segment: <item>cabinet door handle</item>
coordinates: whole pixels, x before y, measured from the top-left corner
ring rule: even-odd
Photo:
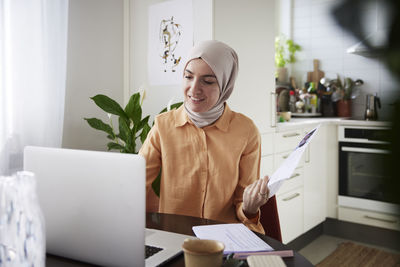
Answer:
[[[283,137],[286,138],[298,136],[301,134],[297,133],[290,133],[288,134],[284,134]]]
[[[292,179],[298,176],[300,176],[300,174],[298,173],[296,173],[294,174],[287,179],[288,180]]]
[[[300,193],[296,193],[288,197],[283,199],[283,201],[288,201],[297,197],[300,196]]]
[[[276,102],[277,104],[276,99],[276,94],[275,92],[271,92],[271,120],[270,124],[272,124],[269,126],[274,127],[276,127],[277,120],[276,115]]]
[[[389,223],[397,223],[397,220],[393,219],[385,219],[372,216],[368,215],[365,215],[364,218],[375,220],[376,220]]]
[[[289,155],[286,155],[282,156],[283,159],[285,159],[289,157]]]

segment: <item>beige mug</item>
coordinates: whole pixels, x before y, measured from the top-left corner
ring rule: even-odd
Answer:
[[[182,246],[184,253],[185,267],[205,267],[203,266],[211,267],[219,267],[222,265],[223,253],[225,247],[223,243],[218,241],[212,240],[190,239],[186,239]]]

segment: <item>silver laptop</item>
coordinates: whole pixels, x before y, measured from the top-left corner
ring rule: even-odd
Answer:
[[[145,229],[145,159],[138,155],[117,153],[54,148],[34,147],[25,147],[24,154],[24,170],[33,172],[36,176],[39,201],[45,218],[46,230],[46,243],[47,253],[103,266],[157,266],[180,254],[183,240],[189,236],[151,229]],[[161,248],[162,249],[145,260],[145,238],[148,246]]]

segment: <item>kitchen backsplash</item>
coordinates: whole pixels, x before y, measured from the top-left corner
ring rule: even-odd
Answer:
[[[387,120],[390,114],[394,96],[399,94],[400,90],[399,86],[378,58],[370,58],[347,53],[345,49],[359,42],[338,26],[337,26],[330,13],[333,6],[340,2],[336,0],[293,0],[292,19],[292,37],[295,42],[301,45],[302,50],[299,54],[297,63],[293,64],[292,69],[292,75],[296,78],[297,82],[304,82],[306,73],[313,70],[313,59],[320,59],[320,69],[325,72],[327,78],[336,78],[336,74],[354,79],[361,79],[365,82],[361,89],[361,93],[353,102],[353,117],[360,118],[364,117],[366,94],[373,94],[377,93],[381,100],[382,108],[378,110],[379,120]],[[373,0],[371,4],[365,10],[371,18],[367,23],[366,27],[372,31],[384,26],[384,18],[382,10],[379,5],[377,0]]]

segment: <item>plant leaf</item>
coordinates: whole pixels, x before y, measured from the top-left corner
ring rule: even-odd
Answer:
[[[177,102],[179,103],[175,103],[171,105],[171,110],[174,109],[176,109],[180,107],[183,103],[184,102]],[[163,109],[159,114],[163,113],[167,111],[167,107]]]
[[[142,115],[142,109],[140,105],[140,93],[136,93],[132,95],[128,103],[125,108],[125,111],[129,118],[131,118],[134,124],[135,125],[139,123],[141,119]]]
[[[110,139],[114,139],[115,137],[115,135],[110,125],[106,124],[102,121],[96,118],[84,118],[92,128],[103,131],[107,133],[113,138]]]
[[[143,118],[137,126],[136,129],[138,131],[143,128],[147,123],[148,125],[148,123],[150,116],[149,114],[148,117],[147,115],[144,119]]]
[[[130,134],[130,130],[128,125],[129,119],[128,122],[123,117],[119,117],[119,137],[126,143],[128,143],[130,138],[129,139]]]
[[[141,133],[140,136],[141,143],[143,144],[146,139],[148,134],[151,129],[152,128],[148,125],[150,124],[145,124]]]
[[[125,148],[121,145],[113,142],[109,142],[108,144],[107,142],[108,151],[112,150],[113,149],[122,150]]]
[[[107,96],[100,94],[97,95],[91,98],[96,104],[98,106],[105,111],[105,112],[124,117],[124,118],[128,118],[127,115],[119,104],[115,101]]]

